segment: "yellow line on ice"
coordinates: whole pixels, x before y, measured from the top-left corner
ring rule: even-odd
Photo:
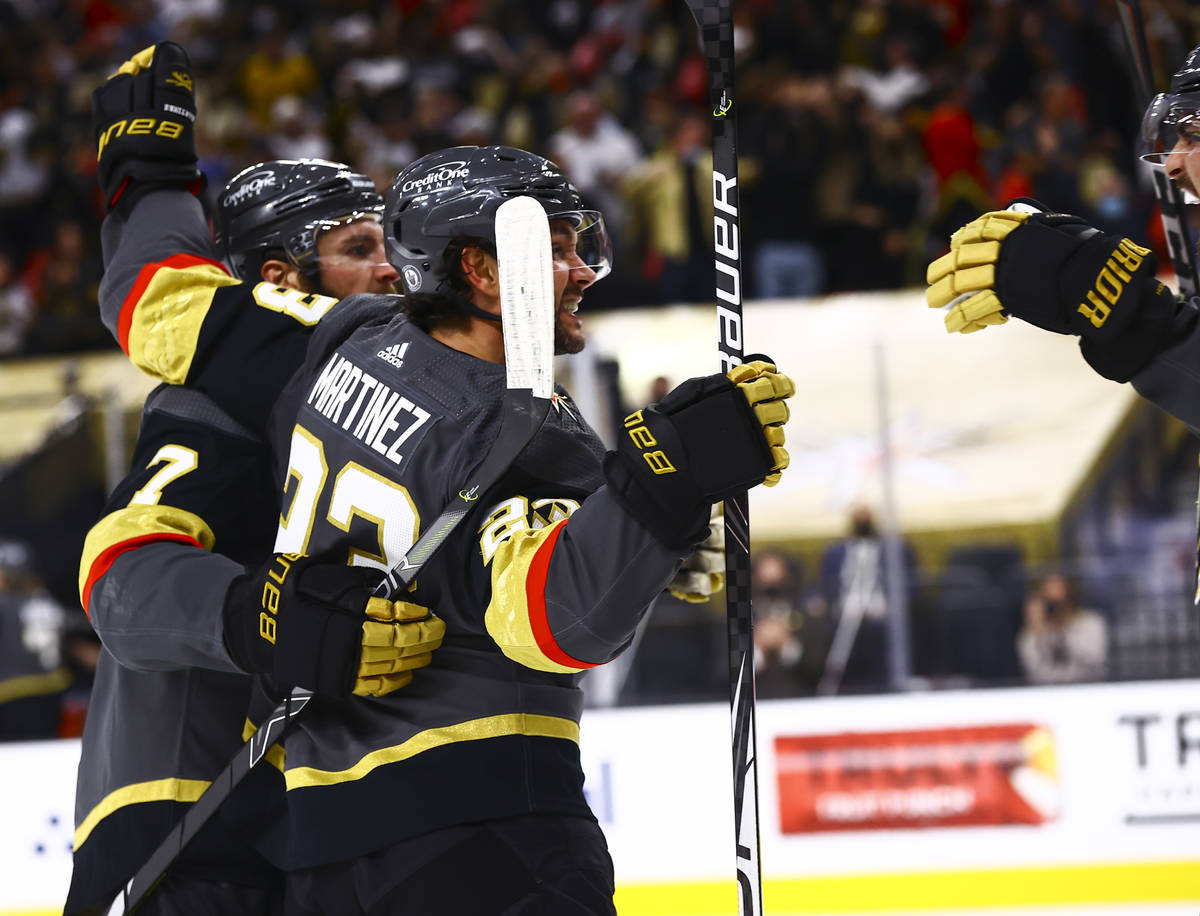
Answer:
[[[1187,861],[1054,866],[1050,867],[831,876],[765,880],[764,885],[764,910],[777,914],[910,912],[925,913],[938,910],[1030,906],[1051,904],[1200,902],[1200,861]],[[729,880],[664,884],[627,884],[617,887],[616,900],[619,916],[737,916],[737,903],[732,872]]]

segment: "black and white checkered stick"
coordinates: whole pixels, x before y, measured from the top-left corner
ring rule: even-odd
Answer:
[[[724,501],[726,534],[726,587],[733,758],[735,840],[739,915],[762,916],[762,896],[758,810],[753,631],[750,580],[748,497],[744,491]],[[715,282],[718,326],[718,347],[721,371],[728,371],[743,361],[742,290],[733,74],[734,66],[732,0],[688,0],[688,6],[697,23],[708,67],[712,122]]]
[[[453,500],[378,585],[374,594],[390,599],[407,587],[469,512],[504,473],[537,432],[549,411],[553,392],[553,334],[555,311],[550,232],[545,210],[533,197],[518,197],[506,201],[498,208],[495,226],[506,365],[506,385],[499,432],[486,455]],[[260,727],[182,817],[130,881],[119,892],[109,911],[110,916],[134,913],[192,839],[246,777],[295,726],[312,696],[312,691],[297,687],[268,715]]]

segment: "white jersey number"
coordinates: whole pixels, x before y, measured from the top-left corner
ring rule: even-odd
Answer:
[[[402,559],[419,534],[419,515],[407,489],[351,460],[345,464],[333,479],[325,521],[349,535],[355,518],[367,521],[374,530],[370,549],[363,543],[349,546],[350,565],[375,567],[386,572]],[[274,551],[288,553],[307,553],[319,502],[329,477],[323,444],[310,432],[297,424],[292,435],[285,497],[291,493],[291,503],[281,516]]]
[[[147,465],[147,469],[161,463],[165,465],[147,481],[145,486],[135,492],[130,500],[128,505],[157,505],[166,486],[197,468],[198,464],[198,455],[195,450],[179,445],[170,444],[161,447]]]
[[[255,301],[261,306],[270,310],[286,314],[305,326],[316,325],[339,300],[334,298],[291,288],[278,286],[265,282],[256,285],[253,290]]]

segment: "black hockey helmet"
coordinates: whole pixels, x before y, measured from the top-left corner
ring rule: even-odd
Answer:
[[[426,290],[451,239],[472,238],[495,244],[494,219],[499,205],[511,197],[530,196],[539,201],[550,217],[569,220],[576,233],[576,253],[600,280],[611,268],[611,246],[601,213],[584,209],[578,192],[553,162],[529,152],[507,146],[463,146],[441,150],[416,160],[398,174],[388,193],[384,212],[384,233],[389,259],[400,274],[405,294]]]
[[[1200,45],[1191,51],[1179,70],[1172,76],[1168,91],[1155,95],[1143,116],[1139,148],[1139,157],[1152,163],[1163,163],[1181,138],[1200,144]]]
[[[316,240],[320,230],[366,216],[382,218],[383,200],[370,178],[344,164],[318,159],[268,161],[245,168],[226,184],[219,194],[213,226],[217,251],[240,279],[256,281],[262,264],[270,252],[280,250],[313,281],[317,278]]]

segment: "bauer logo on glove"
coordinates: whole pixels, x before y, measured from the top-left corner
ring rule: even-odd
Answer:
[[[625,419],[624,426],[629,437],[637,448],[642,450],[642,456],[653,473],[657,475],[672,473],[676,471],[675,467],[662,449],[656,448],[659,444],[645,423],[642,410],[638,410]]]
[[[198,193],[204,181],[198,169],[193,135],[196,110],[190,62],[184,49],[173,42],[162,42],[132,55],[106,82],[92,93],[92,124],[96,141],[98,165],[97,178],[108,207],[131,206],[138,195],[156,188],[182,188]]]
[[[611,489],[626,509],[665,544],[689,551],[708,534],[709,509],[714,502],[758,484],[775,485],[788,462],[783,427],[790,413],[786,402],[795,392],[794,382],[766,358],[749,357],[747,362],[724,374],[688,379],[660,401],[630,415],[625,422],[626,435],[619,438],[617,449],[605,459],[605,474]]]

